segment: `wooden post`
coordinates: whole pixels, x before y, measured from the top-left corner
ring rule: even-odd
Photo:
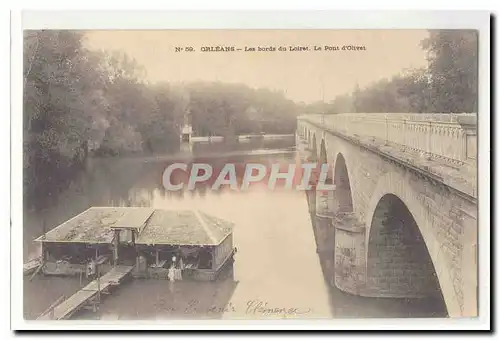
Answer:
[[[134,250],[136,254],[137,257],[138,253],[135,242],[136,238],[135,229],[130,229],[131,231],[131,241],[134,248]]]
[[[114,232],[113,245],[114,243],[113,256],[113,263],[115,266],[118,265],[118,259],[119,255],[118,251],[120,240],[120,230],[115,230]]]
[[[97,290],[98,288],[97,297],[97,301],[100,302],[100,282],[99,267],[98,260],[97,262],[98,256],[98,245],[96,245],[96,266],[97,284]]]
[[[159,251],[160,250],[156,249],[156,265],[157,269],[159,265]]]
[[[54,315],[54,310],[56,306],[62,302],[65,298],[64,294],[63,296],[61,296],[48,307],[41,315],[49,314],[49,318],[52,319],[53,319]]]
[[[133,246],[135,255],[136,269],[139,269],[140,263],[139,252],[135,243],[136,236],[135,233],[135,229],[130,229],[131,231],[132,244]]]
[[[211,250],[212,262],[212,269],[216,269],[216,246],[214,247],[210,247],[209,249]]]

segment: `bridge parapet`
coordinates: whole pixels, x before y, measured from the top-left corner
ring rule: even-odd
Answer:
[[[449,316],[468,316],[477,315],[477,180],[476,154],[477,116],[473,114],[340,114],[336,115],[310,115],[298,117],[297,126],[297,147],[299,160],[304,160],[310,153],[312,162],[331,164],[331,178],[335,187],[332,197],[308,192],[310,211],[315,214],[315,234],[318,252],[330,257],[333,250],[332,280],[335,286],[343,291],[362,296],[397,298],[411,297],[428,298],[437,302],[443,300]]]
[[[446,160],[456,164],[468,164],[472,165],[476,164],[477,146],[477,115],[473,113],[451,114],[403,114],[393,113],[389,114],[377,113],[355,113],[351,114],[313,115],[300,116],[299,120],[306,120],[336,131],[348,136],[357,136],[377,138],[387,144],[395,144],[407,149],[423,153],[428,158],[437,158]]]

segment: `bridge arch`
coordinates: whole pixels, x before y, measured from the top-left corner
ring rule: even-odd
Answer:
[[[342,153],[338,153],[335,160],[333,180],[336,187],[335,194],[338,206],[338,212],[350,213],[353,212],[353,205],[351,185],[348,171],[346,161]]]
[[[329,152],[327,142],[325,138],[322,138],[320,145],[319,156],[318,161],[319,165],[328,164],[328,171],[326,180],[326,184],[333,184],[333,168],[330,155],[331,155],[331,152]]]
[[[311,153],[312,159],[314,161],[316,161],[318,158],[317,143],[316,134],[314,133],[312,133]]]
[[[418,291],[417,296],[442,296],[449,315],[461,315],[461,307],[450,276],[446,266],[447,260],[443,259],[439,243],[436,239],[425,208],[417,198],[416,193],[409,189],[404,176],[397,172],[388,172],[378,180],[376,187],[371,197],[365,220],[365,250],[367,281],[373,283],[377,286],[377,279],[374,275],[382,273],[386,275],[390,273],[396,273],[395,277],[409,276],[416,277],[417,272],[410,274],[406,271],[397,267],[399,261],[405,262],[410,267],[415,269],[422,268],[427,272],[427,282],[422,282],[422,287],[431,287],[426,291]],[[420,254],[420,260],[413,258],[398,257],[397,244],[404,248],[414,248],[410,251],[406,250],[406,254]],[[395,250],[390,261],[383,260],[383,256],[389,256],[391,250]],[[413,293],[400,291],[400,297],[410,297]],[[403,279],[398,287],[404,290],[405,280]],[[385,295],[399,297],[395,293]],[[384,287],[378,284],[378,288],[383,291]],[[418,242],[409,242],[418,238]],[[393,282],[396,288],[399,283]],[[383,264],[391,266],[383,268]],[[394,235],[390,235],[391,231]],[[386,277],[385,281],[389,281]]]

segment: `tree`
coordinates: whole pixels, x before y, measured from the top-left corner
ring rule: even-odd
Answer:
[[[25,190],[35,195],[49,194],[56,189],[55,182],[62,182],[70,173],[70,167],[86,152],[82,151],[89,139],[93,120],[100,110],[99,88],[94,85],[102,82],[101,76],[97,71],[97,60],[82,47],[83,34],[75,31],[42,31],[24,31],[24,95],[23,118],[24,170]]]
[[[422,46],[428,53],[428,67],[409,71],[391,78],[378,81],[363,89],[356,87],[351,95],[338,96],[329,106],[327,111],[332,113],[345,112],[420,113],[477,112],[477,76],[478,72],[477,43],[477,32],[468,30],[440,30],[438,31],[430,31],[429,37],[420,42]],[[310,105],[309,109],[319,113],[318,106]]]
[[[478,76],[478,36],[477,31],[471,30],[430,30],[428,38],[422,41],[422,46],[428,53],[428,57],[430,78],[430,82],[432,101],[430,104],[434,112],[477,112]]]
[[[145,80],[145,72],[134,59],[120,52],[104,52],[87,50],[84,46],[85,33],[78,31],[24,31],[24,66],[23,70],[24,98],[23,116],[24,176],[24,191],[29,201],[46,202],[45,198],[64,188],[86,157],[88,148],[96,155],[119,155],[144,152],[169,152],[178,150],[180,129],[186,116],[190,118],[196,134],[201,135],[221,135],[229,137],[242,133],[256,133],[262,131],[273,133],[291,133],[295,130],[297,106],[285,97],[283,93],[266,90],[256,90],[240,84],[202,83],[174,86],[167,84],[148,84]]]

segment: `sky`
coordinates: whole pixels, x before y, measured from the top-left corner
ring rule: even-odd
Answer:
[[[287,97],[295,101],[313,102],[319,100],[331,101],[338,95],[352,92],[357,84],[362,88],[378,80],[391,77],[407,70],[426,66],[426,53],[420,48],[420,41],[428,35],[425,30],[308,30],[186,30],[140,31],[91,31],[87,33],[87,46],[91,49],[114,51],[118,50],[126,53],[144,67],[147,73],[147,80],[151,82],[172,82],[217,81],[233,83],[243,83],[251,87],[283,91]],[[202,52],[201,48],[206,46],[233,46],[242,51],[226,52]],[[245,47],[285,47],[287,51],[245,52]],[[309,51],[290,51],[290,46],[309,46]],[[192,47],[194,52],[175,52],[175,47]],[[342,46],[358,46],[361,49],[348,51],[342,49]],[[339,50],[325,50],[324,46],[337,46]],[[314,51],[314,46],[320,46],[322,50]]]

